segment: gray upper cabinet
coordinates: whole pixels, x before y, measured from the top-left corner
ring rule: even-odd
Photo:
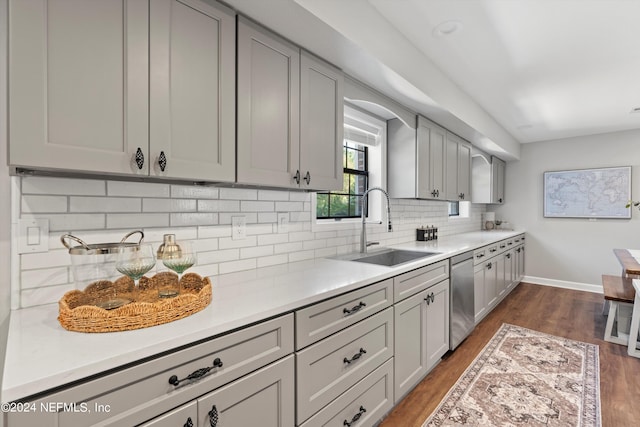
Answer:
[[[15,167],[129,175],[169,177],[202,180],[233,181],[235,177],[234,127],[235,107],[235,17],[230,10],[197,0],[130,0],[126,2],[88,2],[80,0],[54,0],[43,2],[15,0],[10,4],[10,164]]]
[[[237,107],[238,111],[237,142],[237,181],[241,183],[282,187],[297,187],[294,177],[298,169],[299,157],[299,76],[300,53],[297,47],[242,17],[238,17],[237,63],[238,69]]]
[[[340,154],[342,145],[343,77],[340,71],[305,53],[301,54],[298,47],[243,17],[238,17],[238,45],[237,49],[238,83],[237,179],[238,183],[289,188],[318,189],[342,189],[342,165]]]
[[[343,168],[342,159],[344,107],[343,101],[344,83],[343,75],[340,71],[306,52],[302,50],[301,54],[300,93],[300,173],[302,174],[300,187],[305,188],[325,190],[339,190],[343,188]]]
[[[87,2],[82,0],[54,1],[12,0],[10,4],[9,67],[9,162],[13,166],[146,175],[149,169],[148,128],[148,25],[149,4],[147,0],[132,0],[125,2]],[[133,162],[137,151],[146,160],[140,169]]]
[[[446,162],[446,199],[452,201],[471,201],[471,144],[451,133],[447,132],[446,139]]]
[[[200,180],[233,182],[235,178],[235,14],[225,8],[198,0],[152,0],[150,4],[150,143],[151,175]]]
[[[500,159],[496,157],[492,156],[491,161],[491,173],[492,177],[491,198],[491,203],[496,204],[503,204],[505,195],[505,181],[506,163]]]
[[[411,198],[445,200],[445,148],[446,130],[419,115],[417,129],[413,129],[407,126],[399,119],[388,120],[388,184],[390,196],[396,198]]]
[[[500,204],[504,203],[505,195],[505,179],[506,163],[502,160],[494,156],[489,156],[482,154],[474,154],[472,158],[473,190],[473,197],[472,201],[475,203],[481,203]]]

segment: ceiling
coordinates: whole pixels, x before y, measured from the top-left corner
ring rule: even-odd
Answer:
[[[629,114],[632,109],[640,106],[640,0],[225,0],[231,6],[344,69],[347,73],[468,139],[484,150],[508,160],[519,158],[519,143],[541,141],[640,128],[640,113]],[[438,25],[451,21],[458,23],[444,28],[444,34],[438,34]]]
[[[370,4],[413,44],[487,111],[521,143],[640,128],[640,113],[630,114],[631,109],[640,106],[640,1],[633,0],[369,0]],[[444,31],[460,28],[447,35],[436,30],[437,25],[450,21],[455,23],[445,24]]]

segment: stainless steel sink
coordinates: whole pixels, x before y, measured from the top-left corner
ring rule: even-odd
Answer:
[[[353,261],[388,266],[394,266],[419,259],[441,254],[437,252],[428,252],[393,249],[386,249],[384,250],[369,254],[358,254],[361,255],[349,259]]]

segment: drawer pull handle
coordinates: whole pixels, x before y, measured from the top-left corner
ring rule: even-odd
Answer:
[[[497,251],[498,250],[494,248],[489,250],[491,253],[492,251],[492,253]]]
[[[192,421],[191,417],[188,417],[187,421],[184,425],[183,427],[194,427],[193,421]]]
[[[201,368],[193,372],[186,377],[182,379],[178,379],[177,375],[173,375],[170,377],[168,382],[172,385],[177,386],[182,382],[188,380],[192,380],[201,378],[205,375],[211,370],[218,367],[222,367],[223,363],[220,358],[216,358],[213,362],[212,366]]]
[[[352,418],[350,422],[346,420],[344,420],[343,425],[347,427],[353,426],[352,425],[356,422],[357,422],[366,411],[366,409],[362,406],[360,406],[359,412]]]
[[[365,303],[361,301],[359,304],[350,309],[346,308],[343,309],[343,313],[347,315],[349,315],[353,314],[357,312],[361,309],[365,307],[366,307],[366,303]]]
[[[343,360],[343,363],[350,364],[355,361],[357,361],[362,355],[366,353],[366,352],[367,351],[362,348],[360,348],[359,352],[354,355],[351,359],[348,359],[346,356]]]
[[[476,255],[476,259],[477,257],[478,259],[484,257],[484,254],[480,253],[481,254]]]
[[[500,245],[501,250],[502,249],[506,247],[505,245]]]
[[[216,427],[218,422],[218,411],[216,405],[213,405],[211,410],[208,413],[209,417],[210,427]]]
[[[435,300],[435,296],[433,292],[431,294],[427,295],[427,297],[423,299],[427,302],[427,305],[434,302]]]

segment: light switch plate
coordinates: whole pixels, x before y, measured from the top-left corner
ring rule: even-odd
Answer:
[[[18,219],[18,253],[20,254],[44,252],[48,252],[49,227],[49,223],[48,219]]]

